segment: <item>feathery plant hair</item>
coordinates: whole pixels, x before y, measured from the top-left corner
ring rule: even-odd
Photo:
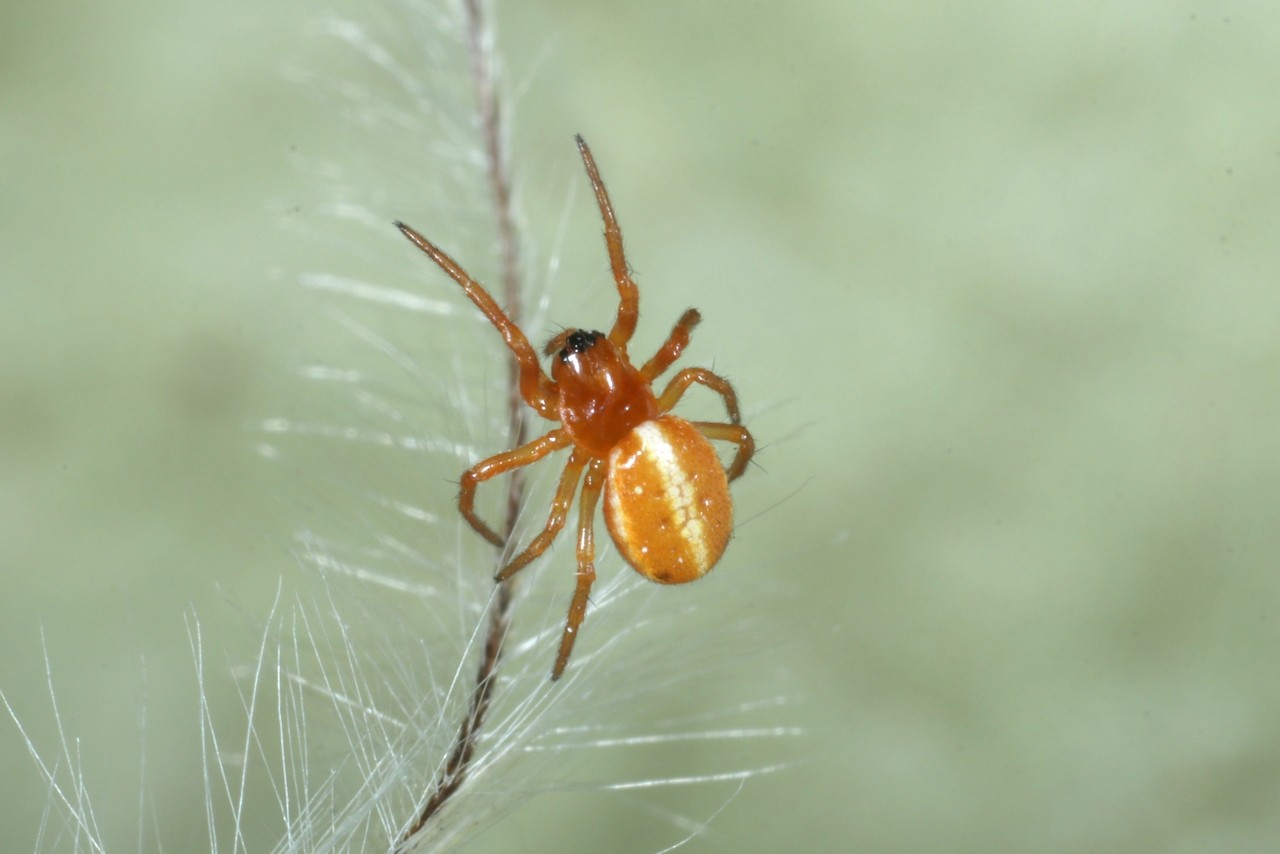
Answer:
[[[495,350],[481,316],[407,245],[390,220],[410,216],[451,247],[467,247],[468,267],[499,294],[507,311],[529,329],[544,329],[545,296],[528,312],[521,272],[531,265],[514,204],[494,39],[481,0],[408,0],[351,16],[322,16],[310,32],[343,45],[342,61],[320,70],[292,62],[284,70],[300,89],[323,100],[352,141],[336,156],[301,147],[292,155],[317,198],[282,205],[281,227],[324,247],[343,246],[349,259],[295,276],[325,306],[329,320],[317,358],[297,368],[297,387],[308,400],[255,425],[263,458],[307,473],[308,518],[293,540],[298,571],[284,571],[270,607],[243,606],[250,641],[213,638],[194,612],[186,621],[197,677],[206,835],[211,851],[453,851],[534,794],[566,789],[622,793],[704,789],[709,796],[649,811],[674,848],[699,834],[748,779],[776,768],[800,731],[783,724],[791,698],[755,684],[712,710],[684,706],[686,689],[750,655],[751,618],[707,622],[690,596],[668,598],[605,549],[592,599],[591,637],[558,685],[546,679],[573,576],[561,550],[499,586],[491,578],[504,557],[462,525],[454,505],[456,478],[467,465],[496,448],[516,446],[529,430],[505,353]],[[49,750],[20,728],[48,791],[50,804],[41,829],[42,850],[112,851],[97,822],[79,755],[59,718],[60,744]],[[697,750],[666,750],[667,774],[639,779],[581,776],[582,760],[721,741],[735,745],[733,765],[709,768]],[[526,484],[518,475],[491,489],[487,518],[502,518],[509,541],[539,527],[545,502],[525,501]],[[673,625],[698,637],[672,657]],[[45,665],[56,716],[55,662]],[[528,490],[547,493],[536,472]]]

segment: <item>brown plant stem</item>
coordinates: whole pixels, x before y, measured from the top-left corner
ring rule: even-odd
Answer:
[[[503,125],[492,60],[490,33],[485,24],[481,0],[465,0],[467,46],[470,71],[475,89],[489,182],[489,192],[496,226],[503,296],[508,316],[519,324],[522,310],[517,236],[511,209],[510,181],[503,149]],[[474,755],[476,740],[485,723],[510,622],[513,579],[498,583],[490,610],[483,652],[475,677],[466,713],[458,728],[448,760],[434,782],[432,792],[414,822],[400,838],[400,851],[439,811],[466,781]],[[509,447],[517,447],[525,443],[527,409],[519,392],[517,364],[511,360],[508,373]],[[523,496],[524,480],[520,470],[510,476],[505,521],[505,540],[511,540]]]

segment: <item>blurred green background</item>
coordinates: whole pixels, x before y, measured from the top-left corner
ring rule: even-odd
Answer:
[[[1280,846],[1280,499],[1280,334],[1280,8],[1266,2],[1133,2],[1049,4],[855,2],[595,4],[550,0],[495,8],[513,120],[511,143],[535,283],[551,289],[542,332],[611,310],[600,239],[569,137],[590,139],[617,206],[644,295],[643,350],[692,302],[705,316],[689,363],[713,363],[736,381],[763,451],[738,488],[740,531],[724,567],[691,602],[745,596],[773,649],[768,667],[743,671],[763,696],[799,696],[779,719],[810,734],[787,749],[795,768],[750,780],[686,851],[1264,851]],[[313,484],[378,494],[383,473],[337,442],[276,463],[260,454],[262,418],[315,411],[296,366],[356,359],[295,273],[326,269],[445,292],[390,235],[372,245],[360,229],[320,243],[310,223],[327,190],[305,158],[346,165],[369,199],[388,194],[384,220],[439,221],[448,200],[405,211],[397,187],[432,182],[433,152],[394,132],[352,127],[281,68],[305,66],[338,86],[352,64],[343,45],[315,36],[316,4],[55,2],[0,11],[0,687],[50,763],[60,755],[47,678],[105,838],[118,850],[135,848],[141,810],[171,851],[206,847],[191,614],[207,637],[225,637],[264,617],[281,577],[297,572],[291,537],[300,527],[323,528],[329,508]],[[496,825],[471,850],[658,851],[688,831],[635,796],[573,791],[539,796]],[[0,723],[0,838],[30,851],[48,794],[15,726]],[[680,790],[660,808],[701,821],[723,800]],[[662,776],[641,750],[622,774]],[[742,746],[728,741],[707,766],[731,765]],[[381,27],[380,13],[353,5],[343,13]],[[384,335],[409,347],[414,317]],[[216,654],[205,665],[224,672],[245,659]]]

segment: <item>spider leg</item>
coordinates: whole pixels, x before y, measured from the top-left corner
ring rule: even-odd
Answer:
[[[627,345],[635,330],[638,318],[638,288],[630,275],[623,248],[621,232],[607,192],[589,147],[581,135],[576,135],[575,139],[597,201],[604,226],[604,234],[613,276],[618,288],[620,299],[616,320],[608,336],[611,343],[625,354]]]
[[[562,474],[552,505],[547,522],[543,529],[522,552],[510,560],[496,576],[495,580],[501,582],[512,576],[546,551],[555,538],[564,527],[567,515],[583,469],[588,458],[576,449],[571,455]]]
[[[523,399],[542,416],[551,420],[557,420],[556,409],[557,396],[554,383],[541,369],[536,352],[524,334],[505,313],[482,285],[476,281],[455,261],[414,229],[402,222],[396,221],[395,225],[404,235],[460,285],[468,297],[480,310],[501,335],[517,362],[520,393]]]
[[[670,411],[691,385],[697,383],[705,386],[717,393],[723,398],[731,423],[736,425],[741,423],[736,395],[730,383],[722,377],[706,369],[700,368],[686,368],[678,373],[668,384],[658,399],[659,409],[663,412]]]
[[[562,429],[556,429],[517,448],[494,455],[474,465],[463,474],[460,482],[459,509],[462,515],[478,533],[494,545],[503,546],[504,539],[483,522],[474,511],[474,498],[476,489],[479,484],[505,472],[528,465],[563,447],[570,445],[571,441]]]
[[[551,676],[552,681],[558,680],[563,673],[574,646],[578,631],[584,619],[587,608],[589,593],[596,576],[594,565],[594,533],[593,526],[595,511],[604,483],[606,459],[596,458],[589,463],[579,505],[579,534],[577,548],[577,564],[576,587],[568,612],[566,624]]]
[[[747,464],[754,455],[755,446],[753,438],[745,428],[737,424],[727,424],[715,422],[691,422],[696,429],[709,439],[727,441],[738,445],[734,459],[726,471],[728,480],[732,481],[743,474]]]
[[[701,317],[697,309],[690,309],[684,312],[675,325],[667,339],[655,354],[640,369],[641,375],[650,382],[662,373],[675,362],[689,342],[693,328],[700,322]]]

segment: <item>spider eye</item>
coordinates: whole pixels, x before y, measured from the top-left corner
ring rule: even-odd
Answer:
[[[602,335],[599,331],[574,330],[567,337],[563,348],[558,355],[561,360],[565,360],[572,354],[581,353],[591,348]]]

